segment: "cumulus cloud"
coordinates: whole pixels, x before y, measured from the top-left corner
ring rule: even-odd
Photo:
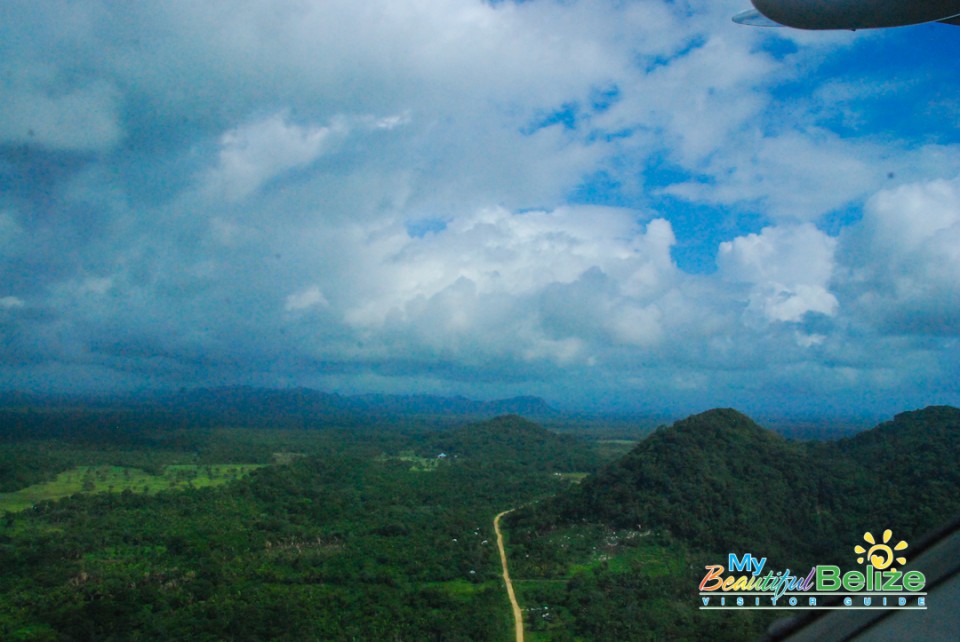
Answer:
[[[290,121],[289,113],[284,111],[231,129],[220,136],[216,166],[208,171],[204,177],[204,188],[210,198],[237,201],[250,195],[272,180],[294,170],[305,168],[323,156],[334,151],[337,144],[356,131],[392,130],[411,122],[408,113],[384,117],[336,115],[328,125],[299,125]]]
[[[844,239],[846,281],[852,298],[865,318],[891,333],[946,335],[955,337],[960,330],[960,189],[960,179],[913,183],[880,192],[867,203],[862,224],[849,230]]]
[[[290,311],[305,310],[317,306],[325,306],[329,304],[319,287],[313,285],[297,292],[286,297],[285,310]]]
[[[739,138],[737,145],[730,145],[711,158],[697,179],[667,186],[662,192],[692,201],[720,204],[751,204],[773,219],[791,221],[802,220],[813,221],[864,196],[883,179],[883,175],[863,159],[879,154],[878,148],[868,143],[845,141],[831,132],[819,130],[803,132],[789,131],[774,135],[764,135],[757,129],[747,129]]]
[[[810,312],[828,315],[836,314],[839,306],[838,299],[828,290],[833,273],[836,241],[810,224],[792,226],[768,227],[758,234],[751,234],[720,244],[718,262],[723,278],[751,285],[748,308],[770,321],[797,322]]]
[[[676,271],[669,254],[674,238],[668,222],[656,219],[641,227],[634,212],[610,208],[566,207],[553,211],[535,211],[518,214],[499,208],[484,209],[449,220],[443,230],[420,237],[411,237],[403,228],[370,239],[364,254],[382,256],[376,268],[382,278],[360,305],[347,311],[346,321],[359,326],[378,325],[403,317],[410,302],[428,299],[455,286],[466,284],[479,295],[494,294],[533,298],[551,286],[573,286],[592,270],[598,271],[626,296],[636,298],[651,297],[667,288]],[[582,307],[584,317],[594,314],[588,305]]]
[[[252,193],[269,180],[289,170],[305,166],[317,159],[323,152],[333,136],[347,134],[346,123],[339,122],[331,126],[301,126],[288,122],[288,115],[281,113],[233,129],[220,136],[217,166],[206,177],[207,188],[212,197],[238,200]]]

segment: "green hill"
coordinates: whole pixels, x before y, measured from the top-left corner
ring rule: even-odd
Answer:
[[[960,511],[960,468],[956,465],[960,458],[960,409],[947,406],[938,406],[899,414],[892,420],[848,439],[826,444],[819,444],[813,450],[814,456],[830,463],[832,470],[824,485],[836,506],[845,514],[836,518],[854,522],[855,526],[867,530],[869,526],[879,529],[878,523],[887,523],[905,535],[916,538]]]
[[[935,407],[897,415],[895,419],[848,439],[823,443],[792,443],[732,409],[718,409],[696,415],[654,432],[623,458],[603,468],[575,488],[527,512],[527,516],[543,527],[587,521],[618,528],[665,531],[696,549],[707,551],[756,550],[787,560],[807,561],[840,553],[839,543],[860,537],[864,531],[891,527],[905,537],[918,537],[960,510],[960,410],[949,407]]]
[[[789,551],[799,529],[811,529],[816,511],[817,487],[821,464],[809,458],[806,449],[760,427],[746,416],[732,409],[718,409],[699,414],[656,431],[620,460],[604,468],[557,501],[556,506],[562,521],[598,521],[612,527],[665,530],[703,550],[719,550],[731,547],[747,550]]]

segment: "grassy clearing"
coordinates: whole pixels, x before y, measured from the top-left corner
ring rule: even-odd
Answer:
[[[280,465],[288,465],[299,459],[307,457],[307,453],[299,452],[280,451],[272,453],[272,463]]]
[[[154,493],[164,490],[206,487],[220,485],[238,479],[263,466],[262,464],[216,464],[208,465],[180,464],[165,466],[161,475],[154,475],[137,468],[114,466],[79,466],[59,474],[54,480],[35,485],[13,492],[0,494],[0,512],[15,512],[27,509],[44,500],[56,500],[78,493],[121,492],[125,490],[141,493]]]
[[[441,582],[430,582],[425,584],[425,586],[442,590],[451,597],[463,599],[467,599],[474,594],[491,587],[495,588],[499,586],[498,582],[491,581],[481,582],[472,582],[461,579]]]

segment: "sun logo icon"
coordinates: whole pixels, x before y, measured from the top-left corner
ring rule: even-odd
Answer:
[[[902,556],[896,556],[895,551],[902,551],[908,547],[907,542],[902,540],[892,547],[888,544],[892,538],[892,531],[888,529],[883,532],[882,543],[877,543],[871,532],[864,533],[864,541],[872,546],[867,549],[860,545],[855,546],[854,552],[860,555],[857,559],[858,563],[863,564],[866,559],[876,569],[881,571],[890,567],[893,572],[897,569],[890,566],[896,561],[900,566],[906,564],[906,558]]]

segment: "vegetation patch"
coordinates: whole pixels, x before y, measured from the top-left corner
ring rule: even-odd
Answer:
[[[604,461],[613,461],[625,455],[639,443],[637,440],[619,439],[598,439],[595,443],[594,448],[600,458]]]
[[[472,596],[485,590],[500,590],[500,583],[496,581],[472,582],[465,579],[457,579],[445,582],[433,582],[424,584],[426,587],[440,589],[447,595],[454,598],[468,599]]]
[[[155,493],[161,491],[216,486],[240,479],[263,464],[222,464],[202,465],[180,464],[164,466],[160,475],[155,475],[137,468],[117,466],[79,466],[58,474],[52,481],[36,484],[14,492],[0,494],[0,512],[16,512],[25,510],[43,501],[61,499],[78,493],[83,494],[122,492],[128,490],[137,493]]]
[[[588,476],[588,473],[582,472],[558,472],[554,473],[554,476],[560,479],[568,481],[575,483],[579,483]]]
[[[392,456],[382,455],[378,461],[397,461],[409,463],[409,470],[413,472],[433,472],[449,458],[445,453],[439,453],[433,457],[420,456],[415,454],[411,449]]]

